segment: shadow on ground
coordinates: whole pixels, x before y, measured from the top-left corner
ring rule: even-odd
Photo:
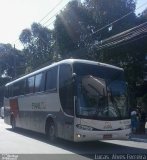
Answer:
[[[63,149],[72,152],[73,154],[77,154],[89,159],[95,159],[100,158],[96,156],[102,154],[111,156],[116,154],[120,155],[125,154],[146,154],[147,152],[147,150],[145,149],[141,149],[137,148],[137,143],[135,146],[131,147],[124,146],[116,144],[98,141],[92,142],[79,142],[81,143],[72,142],[60,139],[58,139],[56,143],[53,144],[47,141],[45,135],[38,133],[22,129],[18,129],[18,128],[14,131],[11,129],[6,129],[8,130],[15,133],[20,134],[27,137],[41,141],[41,142],[49,144]],[[127,143],[129,142],[127,141],[126,141]],[[108,158],[111,159],[111,157]],[[60,156],[59,157],[62,159]]]

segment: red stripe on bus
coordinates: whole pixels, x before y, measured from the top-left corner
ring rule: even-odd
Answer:
[[[13,111],[14,116],[17,117],[19,110],[18,103],[18,99],[10,99],[10,109],[12,113]]]

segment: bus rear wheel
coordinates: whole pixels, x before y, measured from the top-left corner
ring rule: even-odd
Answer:
[[[50,122],[47,129],[47,134],[46,132],[47,135],[47,139],[50,141],[48,142],[52,142],[52,143],[56,141],[56,130],[54,122]]]

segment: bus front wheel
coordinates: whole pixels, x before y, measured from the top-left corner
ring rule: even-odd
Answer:
[[[51,121],[48,125],[47,131],[46,135],[47,133],[47,139],[51,142],[55,142],[56,140],[56,130],[54,122]]]

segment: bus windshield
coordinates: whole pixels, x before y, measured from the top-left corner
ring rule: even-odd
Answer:
[[[75,65],[74,70],[77,75],[77,95],[76,112],[77,116],[80,117],[94,119],[98,119],[102,120],[107,119],[124,119],[129,117],[128,111],[127,98],[127,88],[125,83],[123,74],[124,74],[122,70],[111,68],[104,66],[77,64],[79,65]]]

